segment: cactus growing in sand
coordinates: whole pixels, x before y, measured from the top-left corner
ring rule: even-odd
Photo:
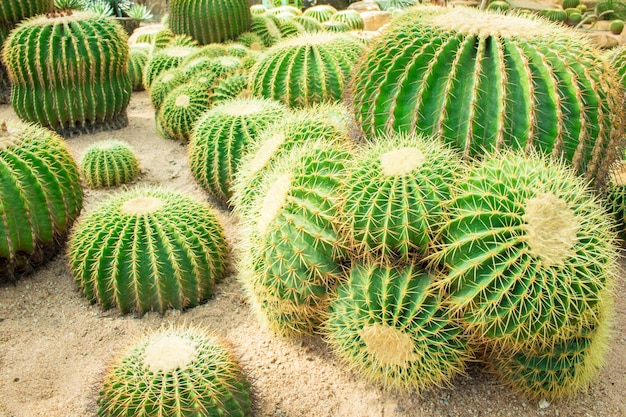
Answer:
[[[364,49],[357,39],[347,35],[332,33],[305,34],[287,39],[269,49],[259,60],[250,71],[250,89],[254,95],[278,100],[292,107],[301,107],[322,102],[340,101],[349,74]]]
[[[191,55],[199,49],[194,47],[173,46],[153,53],[149,61],[146,63],[143,74],[143,80],[145,89],[150,91],[152,84],[161,73],[169,69],[178,67]]]
[[[98,399],[98,417],[132,417],[137,416],[150,417],[173,416],[252,417],[250,384],[237,362],[219,339],[201,330],[189,327],[169,327],[155,331],[131,345],[114,363],[106,374]]]
[[[193,176],[202,186],[206,190],[222,203],[227,203],[232,195],[232,184],[239,167],[241,159],[248,146],[261,131],[269,125],[282,119],[288,110],[281,104],[272,100],[252,98],[254,99],[238,99],[226,101],[211,108],[199,119],[192,133],[189,148],[189,163]]]
[[[184,142],[188,141],[195,123],[198,119],[211,105],[211,92],[203,85],[192,81],[175,88],[166,96],[156,116],[157,129],[166,139],[179,140]]]
[[[207,205],[199,203],[184,195],[156,188],[137,188],[114,195],[79,220],[71,235],[68,245],[68,255],[70,268],[79,289],[91,303],[99,303],[105,310],[117,306],[122,313],[136,311],[140,314],[150,311],[163,312],[169,308],[182,309],[196,306],[209,298],[213,293],[215,282],[220,280],[224,273],[227,254],[227,247],[223,229],[212,209]]]
[[[11,281],[24,272],[29,272],[33,266],[43,262],[57,252],[66,234],[81,210],[83,197],[78,168],[61,137],[53,132],[35,125],[17,122],[8,124],[3,123],[0,128],[0,281]]]
[[[386,387],[401,390],[421,390],[448,383],[453,377],[463,371],[470,354],[462,329],[446,306],[443,293],[435,284],[433,277],[415,265],[392,265],[384,263],[357,262],[351,267],[348,281],[340,286],[329,308],[329,317],[323,329],[331,347],[343,362],[368,378]]]
[[[450,304],[462,313],[463,323],[480,338],[510,349],[532,349],[578,336],[582,330],[596,325],[596,313],[606,301],[604,296],[611,287],[617,270],[615,238],[609,217],[585,182],[570,169],[542,157],[521,155],[517,152],[508,151],[502,154],[490,155],[457,183],[448,206],[449,220],[444,223],[441,234],[443,243],[435,257],[450,269],[442,283],[450,295]]]
[[[250,9],[246,0],[170,0],[169,8],[170,14],[169,24],[173,32],[177,34],[185,34],[189,35],[201,44],[218,43],[234,39],[239,35],[249,30],[252,18]]]
[[[128,71],[128,53],[127,36],[123,29],[110,19],[84,12],[65,10],[44,15],[22,22],[9,36],[4,45],[3,56],[12,84],[12,107],[21,119],[34,122],[66,134],[103,128],[119,128],[127,125],[126,108],[130,99],[131,87]]]
[[[622,91],[608,62],[598,50],[582,35],[568,28],[552,25],[539,18],[497,14],[468,8],[446,8],[424,7],[407,11],[377,42],[355,68],[351,89],[356,118],[368,135],[387,130],[402,132],[418,131],[439,136],[462,151],[465,157],[481,155],[485,151],[507,148],[533,150],[566,160],[579,172],[600,186],[604,183],[609,167],[620,152],[623,127]]]
[[[139,162],[133,150],[126,143],[115,140],[108,140],[98,142],[87,148],[80,164],[80,168],[82,176],[85,182],[89,187],[96,188],[112,187],[127,183],[134,180],[139,174]]]

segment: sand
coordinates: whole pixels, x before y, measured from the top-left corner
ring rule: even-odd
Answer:
[[[94,417],[97,412],[96,403],[104,372],[121,351],[148,331],[172,323],[184,323],[202,327],[220,336],[230,347],[252,382],[255,416],[298,417],[382,417],[523,416],[612,417],[626,416],[626,285],[621,278],[618,284],[614,332],[607,358],[607,364],[591,389],[572,398],[550,404],[526,398],[506,387],[493,375],[487,373],[481,364],[472,364],[465,375],[454,379],[452,386],[433,389],[420,394],[387,392],[363,379],[338,362],[321,338],[314,336],[294,341],[273,334],[261,324],[248,305],[234,267],[217,288],[215,297],[203,305],[184,312],[173,311],[162,315],[151,313],[144,316],[122,315],[116,310],[103,311],[98,305],[90,305],[76,289],[66,265],[66,257],[62,254],[15,284],[0,284],[0,417]],[[142,164],[142,174],[137,183],[158,185],[188,194],[200,200],[208,200],[208,196],[194,181],[188,168],[185,144],[162,139],[154,130],[154,111],[145,92],[134,93],[129,109],[129,126],[121,130],[76,137],[67,141],[75,157],[80,160],[87,146],[97,141],[110,138],[127,141],[136,151]],[[234,264],[240,255],[236,245],[241,238],[237,219],[221,207],[219,213],[226,229]],[[86,188],[84,213],[118,189],[95,191]],[[0,119],[17,118],[8,105],[0,107]]]

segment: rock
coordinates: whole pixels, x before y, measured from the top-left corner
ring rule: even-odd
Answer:
[[[595,31],[609,31],[610,21],[604,20],[600,20],[593,24],[591,28],[591,29]]]
[[[355,10],[359,12],[370,12],[381,11],[381,10],[378,4],[373,0],[361,0],[363,1],[358,1],[351,4],[348,8],[350,10]]]
[[[391,12],[383,11],[371,11],[369,12],[362,12],[361,15],[364,21],[364,30],[369,31],[375,31],[379,29],[386,24],[390,22],[391,18]]]
[[[619,40],[618,36],[614,35],[609,32],[601,31],[593,31],[589,32],[583,32],[596,46],[602,49],[609,49],[614,47],[619,44]]]

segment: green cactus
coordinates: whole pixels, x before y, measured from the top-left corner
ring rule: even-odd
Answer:
[[[170,26],[173,32],[179,34],[188,34],[201,44],[218,43],[234,39],[240,34],[249,30],[252,16],[247,0],[170,0],[169,8],[170,12]]]
[[[351,30],[350,26],[346,23],[344,22],[340,22],[332,20],[328,20],[330,21],[323,22],[321,25],[323,30],[325,30],[331,32],[347,32]]]
[[[462,311],[464,324],[475,334],[511,348],[529,348],[560,341],[579,334],[582,328],[595,325],[595,310],[605,302],[602,296],[604,289],[611,287],[617,268],[616,240],[609,217],[585,182],[570,169],[539,156],[525,156],[512,151],[489,155],[459,182],[448,205],[449,219],[444,225],[441,233],[443,244],[435,258],[449,267],[449,273],[442,282],[449,292],[451,304]]]
[[[339,287],[336,298],[331,302],[328,319],[325,325],[325,332],[330,346],[346,364],[366,377],[388,388],[405,391],[426,389],[435,386],[449,383],[452,378],[463,371],[470,354],[462,329],[446,306],[443,294],[437,287],[433,277],[414,264],[402,265],[382,263],[358,262],[350,268],[349,280]]]
[[[213,107],[203,114],[196,124],[191,136],[189,148],[189,163],[194,178],[200,183],[202,187],[222,203],[227,203],[232,195],[231,189],[234,177],[238,171],[241,159],[248,146],[261,131],[269,125],[282,119],[288,110],[281,104],[272,100],[252,98],[254,99],[237,99],[224,102]]]
[[[511,9],[511,5],[508,1],[502,0],[495,0],[490,2],[488,6],[488,10],[495,11],[505,12]]]
[[[267,12],[269,10],[264,5],[260,4],[255,4],[249,7],[252,15],[254,16],[257,15],[261,15]]]
[[[607,49],[606,56],[609,61],[611,65],[617,72],[620,83],[626,92],[626,45],[620,45],[616,47],[608,50]]]
[[[155,51],[162,49],[167,48],[169,44],[175,36],[173,32],[168,28],[164,28],[164,29],[157,31],[153,36],[152,44]]]
[[[173,89],[188,82],[191,77],[185,72],[183,68],[177,67],[161,72],[157,78],[155,79],[150,88],[149,94],[152,105],[158,111],[166,97]]]
[[[561,4],[563,9],[574,8],[578,7],[580,4],[580,0],[563,0]]]
[[[232,201],[232,205],[243,215],[248,212],[253,202],[260,192],[260,185],[267,172],[271,172],[280,159],[291,152],[293,148],[304,145],[309,142],[322,140],[347,144],[349,140],[347,131],[332,120],[324,117],[325,111],[335,106],[327,105],[320,105],[313,109],[307,109],[294,112],[276,123],[269,126],[262,132],[248,145],[248,149],[241,161],[239,170],[235,178]]]
[[[305,28],[299,24],[291,20],[291,17],[290,19],[279,22],[278,26],[281,33],[282,38],[287,38],[297,36],[305,32]]]
[[[339,187],[346,163],[352,154],[348,148],[335,143],[313,141],[295,149],[270,171],[264,173],[257,197],[251,204],[252,208],[244,219],[248,228],[246,244],[248,248],[240,268],[251,304],[264,322],[275,332],[291,336],[312,332],[324,319],[333,289],[344,274],[342,264],[346,256],[341,228],[340,196]]]
[[[219,339],[201,330],[190,327],[169,327],[154,331],[130,346],[113,364],[107,372],[98,399],[98,417],[159,417],[163,416],[252,417],[251,407],[250,384],[238,363]]]
[[[341,99],[349,74],[364,49],[357,39],[347,35],[332,33],[307,34],[285,40],[268,50],[250,71],[250,87],[253,94],[257,96],[276,99],[292,107],[302,107],[316,103],[337,101]]]
[[[66,234],[81,210],[83,197],[78,168],[62,138],[50,131],[35,125],[17,122],[0,125],[0,281],[12,281],[25,272],[29,272],[33,267],[54,255],[63,241]]]
[[[211,97],[213,105],[237,98],[245,98],[248,94],[248,79],[247,74],[243,72],[239,72],[217,80],[213,87],[213,91]]]
[[[312,18],[316,20],[321,23],[328,21],[338,12],[333,6],[326,4],[321,4],[309,8],[304,11],[303,16]]]
[[[614,217],[616,230],[622,240],[626,242],[626,162],[622,161],[616,163],[611,171],[608,183],[604,192],[605,206],[610,214]]]
[[[619,19],[615,19],[610,22],[609,30],[614,34],[617,35],[621,34],[624,28],[624,21]]]
[[[567,160],[579,172],[602,187],[609,168],[619,153],[622,139],[624,109],[621,103],[623,93],[609,64],[597,49],[582,35],[568,28],[552,25],[542,19],[492,13],[469,8],[418,7],[406,12],[372,47],[353,72],[352,99],[357,120],[368,134],[389,130],[404,132],[420,131],[427,134],[439,136],[462,151],[465,157],[482,155],[486,151],[507,148],[533,150]]]
[[[145,49],[133,47],[131,46],[129,55],[128,70],[130,80],[133,91],[140,91],[144,90],[143,79],[143,71],[147,62],[149,58],[149,53]]]
[[[78,221],[68,243],[69,264],[77,286],[90,302],[100,304],[105,310],[116,306],[123,314],[134,310],[141,314],[150,311],[157,311],[161,313],[170,308],[183,309],[196,306],[206,300],[212,295],[215,283],[224,275],[227,250],[223,229],[212,209],[184,195],[156,188],[139,188],[115,194]]]
[[[289,14],[293,16],[297,16],[302,15],[302,11],[298,8],[294,6],[290,5],[284,5],[277,7],[273,8],[266,11],[267,14],[272,14],[276,15],[283,14]]]
[[[174,88],[166,97],[156,116],[156,122],[159,127],[158,131],[163,134],[166,139],[177,140],[184,142],[188,142],[194,125],[199,118],[212,105],[211,93],[204,85],[192,82]]]
[[[106,140],[95,143],[87,148],[80,164],[80,168],[83,179],[88,186],[94,188],[100,188],[118,186],[133,181],[139,174],[139,162],[133,150],[126,143],[116,140]]]
[[[311,33],[321,31],[323,30],[321,23],[311,17],[303,16],[296,16],[292,18],[292,21],[302,26],[306,31]]]
[[[246,46],[252,50],[259,51],[265,48],[264,41],[260,36],[255,33],[251,32],[245,32],[240,35],[237,39],[237,43],[238,42]]]
[[[262,40],[265,47],[270,47],[282,39],[282,33],[281,33],[278,21],[274,16],[256,15],[252,17],[250,32],[254,33]]]
[[[566,21],[567,24],[571,26],[575,26],[579,24],[582,20],[583,19],[582,14],[577,10],[579,9],[572,9],[576,11],[574,11],[570,13],[568,13]]]
[[[556,22],[565,22],[567,18],[567,14],[565,10],[559,9],[544,9],[540,11],[540,15],[546,18],[551,21]]]
[[[14,25],[25,19],[51,11],[54,6],[54,0],[0,0],[0,25],[7,26],[12,24]]]
[[[336,22],[341,22],[347,24],[350,30],[364,30],[364,21],[360,14],[354,10],[340,10],[332,17],[331,21]]]
[[[162,72],[172,68],[177,68],[192,54],[197,51],[198,48],[190,47],[185,47],[173,46],[154,52],[144,68],[143,79],[145,89],[150,93],[151,85]]]
[[[597,378],[604,364],[606,355],[608,351],[608,342],[610,333],[608,312],[600,312],[597,324],[586,329],[578,335],[544,346],[519,351],[503,350],[497,349],[491,362],[496,371],[508,385],[532,398],[553,400],[564,397],[572,397],[582,391],[586,390]]]
[[[128,74],[128,54],[127,35],[121,27],[109,19],[84,12],[54,12],[24,21],[13,30],[4,44],[3,56],[12,84],[12,107],[21,119],[37,123],[66,135],[104,128],[119,128],[127,125],[126,108],[129,102],[132,88]]]
[[[250,48],[240,43],[230,43],[225,46],[226,55],[231,56],[242,59],[251,53]]]
[[[439,141],[426,138],[420,135],[402,135],[382,137],[361,149],[349,167],[345,187],[345,209],[348,227],[347,232],[353,236],[357,246],[356,251],[359,257],[371,255],[381,259],[401,259],[406,261],[432,254],[437,244],[438,227],[446,220],[445,203],[449,200],[452,187],[459,180],[462,164],[459,156]]]

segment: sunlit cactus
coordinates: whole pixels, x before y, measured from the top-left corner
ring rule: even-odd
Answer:
[[[83,179],[88,186],[94,188],[100,188],[118,186],[134,180],[140,174],[138,158],[128,144],[117,140],[106,140],[104,141],[96,142],[87,149],[80,164],[80,168]]]
[[[145,67],[143,75],[143,81],[146,90],[150,91],[151,85],[162,72],[172,68],[178,67],[192,54],[199,49],[194,47],[184,47],[177,46],[166,48],[157,52],[154,52]]]
[[[159,128],[158,131],[162,133],[165,138],[185,142],[189,141],[190,136],[196,122],[204,112],[208,110],[212,103],[210,91],[203,85],[192,82],[187,83],[177,87],[167,94],[156,116],[156,122]]]

